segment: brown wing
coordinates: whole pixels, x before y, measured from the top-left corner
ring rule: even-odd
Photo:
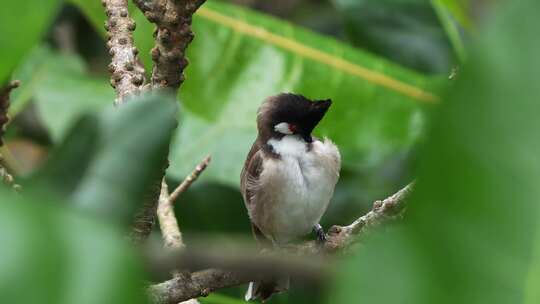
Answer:
[[[241,173],[241,191],[246,208],[249,210],[254,206],[250,206],[255,203],[253,199],[254,198],[257,185],[262,169],[263,161],[262,157],[263,152],[257,140],[253,145],[247,157]],[[267,239],[257,226],[253,223],[251,223],[253,235],[258,242],[262,247],[271,247],[271,241]]]
[[[249,210],[249,205],[252,203],[251,200],[253,196],[253,187],[257,182],[259,178],[260,174],[262,170],[262,151],[257,140],[253,145],[247,157],[243,168],[241,174],[241,182],[240,186],[245,205]]]

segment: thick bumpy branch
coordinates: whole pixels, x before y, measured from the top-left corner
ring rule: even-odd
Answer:
[[[13,89],[17,88],[21,83],[17,80],[14,81],[12,81],[2,88],[0,88],[0,147],[4,146],[3,145],[3,138],[5,127],[9,120],[8,114],[10,94]],[[13,177],[2,165],[3,159],[1,154],[0,156],[0,180],[6,185],[12,188],[16,191],[20,191],[20,186],[15,183]]]
[[[162,304],[176,303],[193,298],[207,295],[211,292],[223,288],[230,287],[246,283],[255,280],[260,279],[259,275],[256,271],[246,272],[233,271],[214,269],[209,269],[188,274],[184,274],[162,283],[150,286],[148,290],[149,295],[153,303]],[[398,192],[382,201],[378,201],[374,202],[372,210],[356,220],[348,226],[333,226],[329,231],[326,243],[322,246],[313,241],[308,242],[287,248],[288,250],[297,254],[328,254],[345,249],[351,245],[359,234],[363,233],[368,228],[376,226],[387,220],[395,218],[400,215],[405,206],[405,202],[413,188],[413,184],[409,184]]]
[[[193,39],[194,35],[191,29],[192,17],[194,13],[206,0],[134,0],[135,3],[144,14],[148,20],[157,26],[154,34],[156,45],[151,51],[151,55],[154,62],[154,66],[152,74],[152,86],[155,88],[169,88],[176,91],[184,80],[183,70],[187,66],[188,62],[185,56],[186,48]]]
[[[8,113],[10,94],[13,89],[17,88],[21,83],[17,80],[11,82],[0,89],[0,146],[4,145],[2,140],[7,122],[9,121]]]
[[[144,68],[138,59],[138,51],[133,42],[132,32],[135,30],[136,25],[133,19],[129,17],[128,6],[127,0],[103,0],[102,2],[108,19],[105,24],[105,28],[108,32],[108,39],[107,46],[112,59],[109,69],[111,73],[111,86],[116,89],[117,97],[115,103],[118,104],[123,102],[126,97],[138,93],[145,81],[145,73]]]
[[[0,156],[0,179],[3,183],[17,192],[20,192],[21,188],[21,186],[15,183],[13,176],[8,172],[6,168],[3,167],[1,163],[3,159],[1,155]]]
[[[188,45],[193,40],[193,34],[191,30],[191,21],[192,15],[205,0],[134,0],[135,4],[141,9],[149,21],[155,23],[157,27],[154,33],[156,44],[151,53],[154,64],[152,75],[152,88],[157,89],[169,88],[174,95],[183,81],[183,71],[187,63],[185,56],[185,51]],[[158,190],[152,192],[147,203],[144,204],[139,212],[136,216],[130,238],[135,244],[139,244],[143,242],[151,232],[154,222],[160,189],[160,181],[157,181],[155,189]]]

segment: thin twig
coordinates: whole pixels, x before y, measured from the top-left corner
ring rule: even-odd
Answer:
[[[102,0],[108,20],[105,24],[105,28],[108,32],[108,39],[107,46],[112,57],[111,63],[108,68],[111,73],[111,86],[116,89],[117,97],[114,103],[118,104],[122,103],[126,97],[138,93],[145,81],[145,73],[144,68],[138,59],[138,51],[134,44],[132,34],[136,26],[134,20],[129,17],[128,6],[127,0]]]
[[[164,242],[166,248],[183,248],[184,244],[182,239],[182,235],[174,211],[174,202],[182,193],[186,191],[189,187],[200,175],[206,168],[211,160],[211,156],[206,156],[202,162],[198,164],[192,173],[188,175],[180,185],[176,188],[172,194],[169,194],[167,183],[163,179],[162,183],[161,190],[158,202],[157,215]]]
[[[200,175],[206,168],[210,162],[211,160],[211,156],[209,155],[203,159],[196,167],[192,173],[186,177],[183,181],[170,195],[169,199],[173,204],[177,200],[179,196],[189,188],[193,182],[195,182]]]
[[[161,192],[159,198],[157,210],[157,216],[165,248],[177,248],[181,249],[185,246],[182,239],[182,235],[176,218],[173,205],[169,195],[167,183],[163,179],[162,184]]]
[[[193,39],[194,35],[191,29],[192,16],[195,12],[206,0],[134,0],[135,3],[149,21],[157,25],[154,34],[156,45],[151,52],[152,58],[154,62],[154,66],[152,74],[152,86],[155,88],[169,88],[175,90],[180,86],[184,79],[183,70],[187,66],[188,62],[185,56],[186,48]]]
[[[162,283],[150,286],[147,291],[153,303],[160,304],[168,304],[177,303],[189,299],[207,295],[211,292],[223,288],[230,287],[242,284],[259,279],[256,272],[247,273],[243,272],[236,272],[217,269],[208,269],[188,274],[184,274]],[[295,250],[299,254],[311,254],[332,253],[347,248],[359,234],[364,233],[367,228],[376,226],[385,221],[397,217],[405,207],[406,201],[412,190],[414,184],[411,183],[393,195],[382,201],[378,201],[374,202],[372,210],[356,220],[348,226],[333,226],[329,232],[326,243],[322,247],[313,241],[306,242],[292,247],[291,250]]]

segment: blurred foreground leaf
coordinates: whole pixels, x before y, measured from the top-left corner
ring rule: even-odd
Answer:
[[[433,92],[437,80],[425,77],[337,41],[246,9],[217,2],[208,2],[201,8],[194,19],[196,37],[188,52],[191,63],[186,71],[187,79],[180,92],[185,110],[180,123],[180,130],[173,146],[169,171],[173,177],[182,178],[191,171],[203,155],[212,154],[214,161],[203,177],[236,186],[243,160],[256,135],[255,124],[256,110],[265,97],[284,91],[298,92],[312,98],[331,98],[336,102],[318,129],[318,134],[329,136],[340,146],[345,164],[357,168],[377,168],[388,158],[407,151],[420,139],[424,123],[424,105],[438,99]],[[140,22],[137,30],[148,34],[139,37],[137,43],[144,57],[153,44],[150,23]],[[91,21],[104,14],[100,11],[91,11],[83,2],[77,1],[86,13],[92,14]]]
[[[51,304],[76,303],[84,304],[101,303],[124,303],[141,304],[146,302],[141,271],[134,256],[120,233],[107,225],[60,210],[46,197],[32,197],[27,191],[24,197],[12,195],[0,188],[0,241],[2,245],[2,259],[0,259],[0,302],[28,304],[35,303]]]
[[[176,124],[177,106],[173,98],[154,94],[139,97],[116,109],[109,109],[98,118],[88,116],[79,122],[58,148],[53,152],[49,161],[29,183],[37,184],[43,188],[54,188],[58,194],[68,195],[78,207],[95,214],[118,221],[129,221],[133,213],[145,199],[145,195],[155,181],[159,179],[168,154],[170,141]]]
[[[345,274],[338,283],[333,299],[342,299],[344,303],[499,303],[537,303],[540,286],[539,260],[540,210],[539,206],[540,154],[540,120],[536,117],[540,111],[540,89],[536,76],[540,67],[540,41],[537,37],[540,20],[536,17],[540,7],[539,1],[527,0],[510,2],[500,7],[498,17],[487,24],[487,31],[482,35],[449,96],[435,120],[421,162],[416,193],[411,199],[404,226],[364,244],[359,255],[343,268]]]
[[[12,71],[17,65],[19,61],[31,48],[37,44],[42,36],[47,30],[59,7],[61,0],[21,0],[19,1],[2,1],[2,6],[0,12],[0,85],[4,82]]]
[[[133,213],[142,203],[148,190],[160,177],[163,172],[163,165],[167,159],[171,137],[176,125],[177,106],[174,99],[159,95],[148,95],[135,99],[120,107],[115,111],[108,111],[102,116],[100,130],[100,139],[97,151],[86,173],[74,194],[74,200],[76,204],[84,209],[92,210],[103,216],[123,219],[130,222]]]

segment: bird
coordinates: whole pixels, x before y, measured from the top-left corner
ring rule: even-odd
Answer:
[[[312,231],[316,233],[318,242],[323,243],[327,236],[319,223],[329,204],[339,177],[341,165],[341,157],[338,147],[328,138],[319,139],[311,135],[314,129],[326,114],[332,103],[331,99],[319,100],[311,100],[301,95],[290,93],[282,93],[265,99],[257,111],[257,125],[258,135],[247,156],[241,173],[240,184],[241,191],[251,224],[253,234],[258,243],[264,248],[279,248],[307,235]],[[288,278],[276,278],[261,282],[251,282],[245,296],[246,301],[258,299],[265,302],[272,294],[288,290],[289,284]]]

